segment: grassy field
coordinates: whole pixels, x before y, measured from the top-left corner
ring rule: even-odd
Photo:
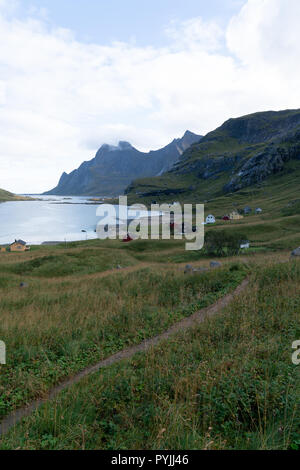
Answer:
[[[189,261],[195,266],[208,267],[211,260],[204,252],[185,252],[184,241],[138,241],[127,244],[97,240],[66,245],[33,247],[31,253],[0,253],[0,337],[7,345],[7,365],[0,367],[0,418],[34,399],[44,397],[53,386],[111,354],[159,334],[178,321],[211,304],[236,288],[246,276],[251,280],[247,290],[219,315],[184,333],[176,335],[148,352],[107,368],[65,391],[21,423],[0,440],[0,448],[45,449],[171,449],[242,449],[286,449],[299,447],[299,370],[291,361],[291,343],[300,338],[299,324],[300,264],[289,261],[290,249],[300,245],[299,225],[300,217],[297,212],[285,214],[277,207],[276,218],[269,209],[261,216],[248,217],[239,222],[226,224],[220,221],[208,230],[244,230],[247,234],[254,248],[235,257],[222,259],[222,268],[199,275],[186,276],[183,267]]]
[[[45,405],[2,439],[1,448],[42,449],[212,449],[280,449],[297,448],[299,444],[299,370],[291,361],[291,344],[299,336],[300,263],[294,262],[277,264],[266,256],[262,264],[254,262],[251,266],[251,282],[246,291],[218,316],[208,320],[203,324],[162,343],[146,354],[138,354],[131,360],[109,367],[61,393],[57,399]],[[229,262],[230,268],[224,270],[223,274],[235,273],[234,284],[245,270]],[[204,281],[212,287],[212,281],[216,282],[222,271],[215,271]],[[194,276],[191,281],[199,286],[199,281]],[[31,369],[30,378],[35,374]],[[167,322],[160,326],[166,328]]]
[[[246,274],[242,266],[238,271],[230,271],[230,267],[208,273],[201,279],[185,276],[183,270],[171,266],[166,268],[137,264],[124,271],[106,271],[108,250],[98,249],[97,269],[100,270],[102,259],[104,272],[97,273],[93,262],[97,249],[76,249],[67,265],[65,259],[69,255],[64,252],[60,263],[60,255],[35,257],[28,261],[4,264],[1,270],[0,287],[1,295],[0,314],[1,318],[0,337],[6,343],[8,352],[8,364],[1,367],[0,400],[0,417],[31,399],[43,396],[49,388],[64,378],[128,345],[137,343],[162,331],[176,321],[213,302],[225,293],[235,288]],[[111,263],[116,259],[124,265],[129,259],[133,265],[133,258],[127,252],[112,250]],[[85,266],[84,275],[79,267],[76,272],[78,259],[83,260],[81,266]],[[28,287],[20,288],[20,283],[25,281]]]

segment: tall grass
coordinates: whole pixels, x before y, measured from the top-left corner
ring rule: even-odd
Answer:
[[[22,289],[18,287],[16,275],[0,278],[0,292],[1,296],[0,309],[0,337],[7,345],[7,366],[0,366],[0,417],[31,399],[43,396],[50,387],[66,377],[131,344],[135,344],[162,331],[175,322],[201,308],[212,303],[227,292],[235,288],[246,274],[242,266],[237,272],[226,268],[200,276],[186,277],[181,268],[160,269],[154,268],[140,269],[135,272],[121,272],[104,277],[79,275],[47,279],[50,272],[48,262],[43,258],[10,266],[9,273],[24,272],[30,269],[31,277],[25,277],[29,285]],[[48,266],[44,280],[40,271],[38,278],[35,270],[41,267]]]
[[[144,354],[140,353],[131,360],[107,368],[74,386],[36,412],[2,440],[1,448],[43,449],[286,449],[299,447],[299,370],[291,361],[291,343],[300,336],[299,324],[300,294],[300,263],[291,263],[258,268],[249,288],[233,302],[223,313],[184,333],[175,336]]]

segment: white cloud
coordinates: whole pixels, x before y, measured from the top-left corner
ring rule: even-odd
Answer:
[[[186,48],[197,49],[201,48],[202,50],[213,51],[220,49],[224,36],[224,32],[216,21],[209,21],[205,22],[201,17],[197,17],[182,22],[178,21],[173,21],[166,30],[167,35],[174,41],[174,46]]]
[[[260,110],[298,107],[300,102],[299,77],[299,44],[300,34],[297,22],[300,6],[299,0],[248,0],[223,32],[217,22],[196,18],[183,22],[174,22],[167,27],[170,44],[162,48],[139,47],[134,44],[115,43],[110,46],[79,43],[71,31],[61,29],[51,30],[40,16],[21,20],[5,15],[7,2],[0,0],[0,187],[20,192],[39,192],[55,186],[62,171],[71,171],[83,161],[92,158],[102,142],[115,143],[119,140],[128,140],[141,149],[157,148],[183,133],[188,128],[193,131],[205,133],[219,125],[227,118]]]

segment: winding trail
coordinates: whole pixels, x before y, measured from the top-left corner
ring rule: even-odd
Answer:
[[[42,405],[48,401],[54,398],[62,391],[77,383],[82,379],[87,376],[98,371],[102,368],[109,366],[121,360],[131,358],[136,352],[145,352],[163,340],[167,339],[175,333],[184,331],[191,327],[203,322],[207,318],[212,316],[218,313],[232,301],[234,297],[242,293],[249,284],[249,280],[245,279],[238,287],[235,291],[221,298],[214,304],[199,311],[175,324],[164,332],[152,338],[144,340],[141,344],[132,346],[112,355],[92,366],[86,368],[71,378],[58,385],[51,390],[46,398],[33,401],[27,406],[19,409],[13,412],[5,418],[0,424],[0,437],[6,434],[12,428],[24,418],[30,415]]]

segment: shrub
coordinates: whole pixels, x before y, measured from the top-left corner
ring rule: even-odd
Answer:
[[[235,231],[231,233],[227,231],[223,230],[208,231],[205,236],[205,250],[209,255],[221,257],[222,256],[228,256],[237,255],[240,250],[240,246],[243,241],[247,240],[247,237],[244,233]]]

